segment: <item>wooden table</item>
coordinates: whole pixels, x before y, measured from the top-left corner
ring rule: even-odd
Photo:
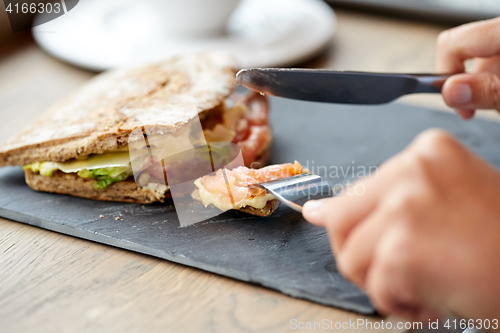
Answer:
[[[281,332],[290,331],[290,321],[311,322],[326,319],[341,322],[363,318],[373,321],[380,320],[288,297],[280,293],[151,257],[74,238],[0,218],[0,332],[112,332],[175,332],[186,331]],[[306,66],[350,70],[416,72],[432,72],[434,68],[435,41],[439,32],[448,27],[342,10],[338,10],[338,28],[334,43],[322,56],[310,62]],[[94,74],[60,62],[41,51],[25,33],[21,38],[10,42],[8,50],[0,51],[0,141],[5,140],[35,118],[51,104],[76,88]],[[446,109],[439,96],[418,96],[403,99],[407,102],[418,103]]]

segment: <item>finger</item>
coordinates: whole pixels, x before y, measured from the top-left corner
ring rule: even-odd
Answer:
[[[402,261],[404,261],[400,254],[405,252],[399,240],[401,236],[398,226],[394,226],[390,230],[386,230],[378,243],[374,251],[373,262],[367,277],[366,286],[366,290],[371,300],[374,304],[377,310],[387,315],[398,315],[405,318],[412,316],[420,307],[415,300],[413,296],[409,295],[407,285],[408,285],[403,276],[403,266]]]
[[[377,309],[388,315],[393,315],[410,320],[419,321],[436,320],[442,316],[440,303],[432,304],[422,293],[422,284],[429,281],[421,274],[428,264],[428,259],[434,255],[435,251],[420,251],[428,245],[419,243],[420,237],[415,236],[415,231],[412,227],[415,223],[408,223],[410,220],[401,215],[396,223],[392,224],[380,238],[374,250],[373,261],[367,275],[366,290]],[[439,291],[432,288],[434,294]],[[433,275],[430,280],[435,280]]]
[[[307,202],[303,208],[303,215],[306,220],[313,224],[326,228],[330,236],[331,244],[335,253],[338,253],[342,247],[347,236],[354,226],[365,218],[376,206],[377,198],[375,191],[370,195],[365,194],[361,196],[342,195],[338,197],[319,200],[312,200]]]
[[[479,58],[474,61],[472,65],[471,70],[472,73],[487,72],[500,72],[500,56],[492,56],[494,57],[483,58]]]
[[[347,236],[353,228],[374,210],[380,197],[385,190],[386,185],[391,183],[389,179],[384,180],[388,176],[384,173],[383,175],[378,172],[368,178],[361,179],[350,186],[345,188],[343,193],[336,197],[327,199],[310,201],[305,204],[303,208],[303,214],[306,220],[313,224],[320,226],[325,227],[328,231],[334,252],[337,253],[342,247]]]
[[[479,57],[489,57],[494,56],[500,53],[500,42],[495,43],[491,41],[500,41],[500,18],[495,19],[471,23],[464,25],[442,32],[438,39],[436,61],[436,71],[442,73],[451,73],[464,72],[465,68],[463,62],[468,59]]]
[[[366,188],[369,184],[373,182],[372,177],[359,180],[350,186],[344,186],[343,191],[332,198],[317,200],[312,200],[308,201],[304,204],[302,213],[305,219],[309,222],[316,225],[324,227],[340,220],[349,220],[362,218],[364,216],[369,212],[370,208],[365,196]],[[362,186],[365,191],[362,193],[351,190],[352,188]]]
[[[391,224],[417,217],[421,214],[422,198],[427,197],[426,193],[419,181],[409,181],[401,177],[397,177],[396,181],[378,202],[377,207],[360,223],[355,226],[348,235],[343,247],[337,255],[337,259],[339,270],[350,280],[362,288],[366,287],[366,277],[373,260],[375,249],[380,239],[389,228]],[[401,169],[406,167],[400,163]]]
[[[427,319],[435,319],[440,317],[439,312],[431,308],[421,301],[413,289],[414,282],[411,275],[404,267],[408,265],[405,253],[405,233],[400,223],[392,227],[383,234],[375,248],[373,262],[367,275],[366,290],[371,300],[374,304],[378,311],[386,315],[392,315],[409,320],[420,321],[427,321]]]
[[[482,72],[484,73],[454,75],[447,80],[444,85],[442,91],[443,98],[448,106],[462,110],[489,109],[500,109],[500,74],[490,73]]]
[[[343,246],[346,238],[353,228],[374,210],[379,200],[384,197],[385,193],[398,183],[401,178],[408,170],[408,162],[406,156],[407,150],[384,162],[381,166],[370,178],[363,179],[355,183],[341,195],[334,198],[308,201],[303,208],[303,215],[306,220],[313,224],[320,226],[325,227],[330,234],[330,238],[334,252],[338,253]]]
[[[375,247],[380,238],[385,231],[386,226],[393,218],[389,212],[379,206],[362,222],[353,229],[347,237],[344,245],[339,252],[336,257],[339,270],[345,277],[360,287],[365,289],[366,276],[372,260]]]

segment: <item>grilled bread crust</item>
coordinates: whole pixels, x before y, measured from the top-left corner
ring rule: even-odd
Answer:
[[[199,115],[200,119],[210,110],[220,105],[236,89],[235,70],[235,63],[231,56],[221,53],[201,53],[171,58],[161,62],[140,67],[107,71],[93,78],[73,94],[50,108],[34,123],[0,147],[0,166],[15,165],[26,165],[31,163],[48,161],[59,162],[92,154],[99,154],[127,146],[130,133],[140,126],[150,134],[174,132]]]

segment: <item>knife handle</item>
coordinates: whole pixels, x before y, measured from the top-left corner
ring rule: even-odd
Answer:
[[[435,74],[412,74],[411,76],[417,79],[418,83],[417,87],[414,93],[441,93],[442,88],[445,82],[452,74],[441,75]]]

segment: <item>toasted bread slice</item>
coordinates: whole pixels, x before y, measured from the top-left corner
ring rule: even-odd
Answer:
[[[279,206],[280,205],[280,201],[276,199],[274,199],[267,202],[266,206],[260,209],[250,206],[246,206],[236,210],[243,212],[254,215],[263,217],[270,216]]]
[[[135,68],[113,70],[97,75],[75,93],[55,105],[42,115],[40,119],[0,147],[0,166],[15,165],[25,165],[35,162],[60,162],[92,154],[99,154],[127,146],[130,133],[138,127],[142,127],[152,134],[175,132],[198,115],[203,118],[204,113],[220,105],[236,88],[235,71],[235,63],[231,56],[220,53],[202,53],[176,57],[157,63]]]
[[[55,172],[52,176],[48,177],[43,176],[30,170],[25,170],[25,179],[27,184],[35,190],[40,191],[63,194],[68,194],[74,196],[97,200],[125,202],[145,204],[156,202],[163,202],[168,193],[168,187],[153,189],[141,188],[137,186],[133,178],[114,183],[104,189],[94,189],[93,185],[95,181],[91,179],[82,178],[73,173],[67,174],[60,172]]]

